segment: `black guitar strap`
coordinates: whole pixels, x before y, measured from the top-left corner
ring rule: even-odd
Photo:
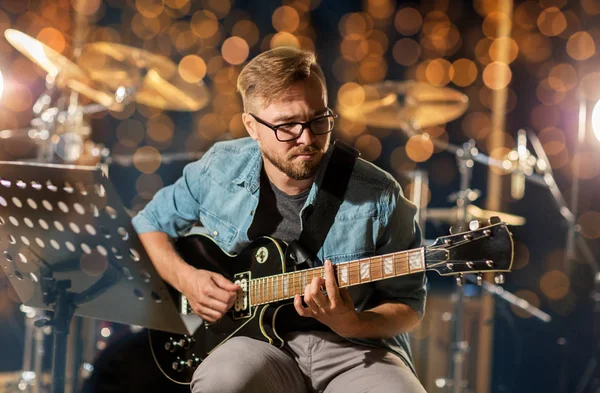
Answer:
[[[327,156],[326,168],[319,184],[319,190],[314,207],[307,220],[298,240],[293,241],[286,249],[286,261],[292,265],[307,265],[311,267],[315,266],[313,259],[321,247],[333,222],[343,200],[356,160],[360,154],[358,150],[340,140],[336,140]]]

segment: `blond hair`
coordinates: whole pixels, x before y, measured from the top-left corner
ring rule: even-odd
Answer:
[[[237,88],[242,97],[245,111],[255,110],[257,101],[261,105],[267,106],[284,93],[296,82],[307,80],[314,73],[321,81],[326,96],[326,86],[324,74],[320,66],[316,61],[315,53],[292,47],[278,47],[262,53],[250,61],[242,70],[237,81]]]

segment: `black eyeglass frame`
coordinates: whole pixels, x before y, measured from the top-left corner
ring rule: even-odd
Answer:
[[[281,142],[289,142],[297,139],[301,137],[305,129],[307,128],[315,135],[324,135],[333,132],[333,123],[331,130],[327,131],[328,132],[317,133],[312,130],[311,125],[314,121],[320,120],[328,117],[332,117],[334,123],[339,116],[333,112],[330,108],[327,108],[328,114],[316,117],[306,122],[291,122],[275,125],[268,122],[249,112],[246,112],[250,115],[259,123],[271,129],[275,134],[277,140]],[[288,126],[290,125],[299,125],[302,127],[301,130],[297,136],[291,139],[287,139],[283,140],[279,138],[278,129],[284,126]]]

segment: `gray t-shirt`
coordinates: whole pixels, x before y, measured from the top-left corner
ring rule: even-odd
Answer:
[[[280,190],[271,183],[263,170],[261,176],[259,203],[252,223],[248,231],[250,241],[262,236],[270,236],[288,243],[299,238],[301,231],[301,225],[300,212],[307,199],[310,189],[297,195],[289,195]],[[296,311],[292,304],[280,309],[275,327],[279,335],[294,331],[321,330],[330,330],[327,326],[312,318],[301,317]]]
[[[259,203],[252,223],[248,231],[248,236],[250,240],[254,240],[259,237],[264,236],[269,236],[289,243],[294,240],[298,239],[301,232],[301,227],[300,212],[305,203],[309,193],[310,189],[296,195],[289,195],[280,190],[271,183],[263,170],[261,176]]]

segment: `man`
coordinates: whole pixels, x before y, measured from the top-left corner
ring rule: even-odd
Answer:
[[[188,298],[195,313],[209,322],[218,321],[233,304],[239,287],[217,273],[195,269],[180,258],[169,240],[182,234],[198,221],[224,251],[236,254],[257,237],[269,235],[289,242],[298,238],[317,197],[320,164],[329,146],[335,116],[328,107],[325,78],[312,53],[292,48],[277,48],[261,54],[248,63],[239,75],[238,86],[244,105],[243,121],[250,137],[216,144],[198,161],[187,166],[182,177],[174,185],[163,188],[133,222],[149,255],[161,276]],[[406,333],[416,325],[423,313],[425,294],[423,273],[364,284],[348,291],[337,288],[331,264],[420,246],[420,232],[414,221],[415,208],[403,196],[399,186],[390,175],[363,160],[358,160],[336,219],[316,257],[325,264],[326,278],[316,278],[306,286],[303,297],[296,296],[293,307],[287,307],[284,350],[260,341],[245,337],[234,337],[213,351],[196,370],[192,383],[192,392],[424,392],[413,371]]]

